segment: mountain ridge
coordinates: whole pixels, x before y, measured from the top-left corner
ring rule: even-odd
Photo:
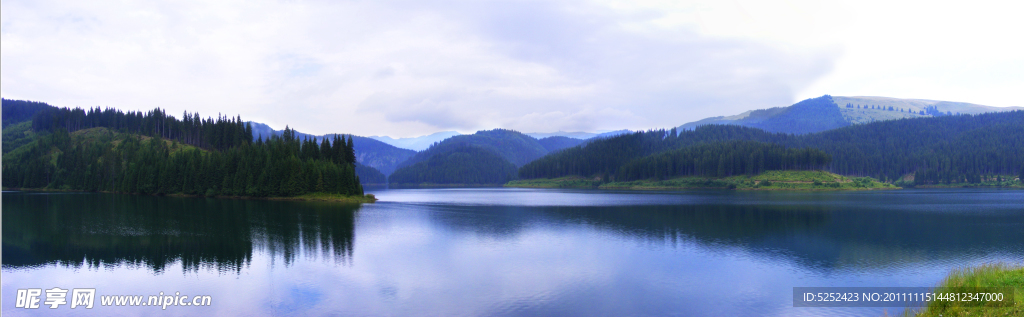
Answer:
[[[833,113],[827,116],[821,116],[822,112],[807,112],[793,107],[817,98],[808,99],[789,106],[764,109],[750,110],[736,115],[711,117],[687,123],[677,127],[681,130],[691,130],[701,125],[714,124],[736,125],[759,128],[767,131],[798,134],[818,132],[850,125],[906,118],[931,117],[959,114],[976,114],[1020,110],[1024,110],[1024,107],[994,107],[962,102],[957,102],[923,99],[908,99],[874,96],[832,96],[826,95],[818,98],[831,97],[832,105],[838,110],[845,124],[837,121]],[[785,123],[771,121],[780,121],[779,116],[789,116]],[[819,122],[824,120],[829,122]]]

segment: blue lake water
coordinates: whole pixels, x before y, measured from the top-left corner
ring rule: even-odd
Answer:
[[[953,268],[992,262],[1024,263],[1024,190],[944,189],[855,192],[778,192],[700,191],[660,192],[483,188],[479,189],[414,189],[373,191],[381,201],[356,207],[330,203],[162,197],[87,193],[3,192],[2,315],[176,315],[541,316],[592,315],[765,316],[876,316],[901,312],[903,308],[793,308],[792,287],[821,286],[934,287]],[[15,307],[17,289],[96,288],[95,308],[69,307],[26,309]],[[161,292],[212,296],[211,306],[129,307],[100,306],[100,295],[156,295]]]

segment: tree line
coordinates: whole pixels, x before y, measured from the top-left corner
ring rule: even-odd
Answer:
[[[52,132],[60,128],[69,132],[98,127],[105,127],[119,132],[137,134],[168,139],[203,148],[222,150],[243,144],[250,144],[253,140],[251,124],[245,123],[239,117],[231,118],[220,115],[216,118],[201,118],[198,113],[183,112],[181,120],[167,114],[164,110],[157,108],[148,112],[134,111],[123,112],[113,108],[100,109],[99,107],[86,109],[47,107],[37,112],[32,118],[32,128],[37,131],[45,131]]]
[[[632,160],[619,168],[616,174],[616,181],[628,181],[654,178],[659,179],[667,179],[682,176],[691,176],[724,177],[736,175],[756,175],[769,170],[821,170],[831,161],[831,157],[822,151],[809,148],[797,149],[784,147],[780,145],[751,141],[729,141],[697,145],[663,152]]]

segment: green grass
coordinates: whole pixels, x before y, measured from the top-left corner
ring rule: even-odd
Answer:
[[[896,111],[892,111],[876,109],[855,109],[845,108],[845,104],[839,108],[844,119],[853,124],[860,124],[878,121],[893,120],[907,118],[930,117],[929,115],[921,115],[917,113],[913,113]]]
[[[1015,265],[999,264],[985,265],[955,270],[939,283],[938,287],[953,292],[961,291],[968,292],[977,287],[1002,287],[1014,289],[1014,305],[1010,307],[972,307],[954,306],[946,302],[931,302],[928,307],[918,310],[909,310],[904,312],[904,316],[930,317],[951,316],[1024,316],[1024,267]]]
[[[1004,176],[1006,175],[1002,176],[1001,175],[1002,181],[998,181],[994,179],[985,180],[979,183],[961,183],[939,184],[928,184],[914,185],[915,187],[922,188],[1017,188],[1024,189],[1024,182],[1022,182],[1014,176]]]
[[[291,200],[314,201],[324,201],[348,203],[372,203],[378,201],[373,194],[367,194],[363,196],[347,195],[323,193],[311,193],[293,197],[269,198],[271,200]]]
[[[768,171],[754,176],[741,175],[722,178],[713,178],[690,176],[664,180],[643,180],[627,182],[613,182],[602,185],[598,188],[607,189],[628,189],[651,190],[674,189],[717,188],[743,190],[799,190],[822,191],[851,190],[899,189],[901,188],[890,184],[882,183],[868,177],[852,178],[822,171]]]
[[[601,182],[577,176],[568,176],[570,177],[565,177],[550,179],[531,179],[510,181],[503,186],[507,187],[534,188],[596,188]]]
[[[144,142],[151,140],[154,137],[135,134],[119,133],[104,127],[97,127],[76,131],[71,134],[79,144],[89,144],[95,142],[103,142],[110,141],[113,145],[118,146],[126,138],[132,137]],[[183,151],[198,149],[204,151],[204,150],[194,146],[167,139],[162,139],[165,144],[169,147],[171,155]]]

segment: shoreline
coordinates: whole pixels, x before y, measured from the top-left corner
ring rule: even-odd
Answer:
[[[31,188],[10,188],[4,187],[3,191],[49,192],[70,192],[93,193],[123,194],[130,195],[193,198],[239,199],[246,200],[266,200],[289,201],[322,201],[344,203],[355,203],[359,204],[366,203],[374,203],[379,200],[372,194],[366,194],[363,196],[348,196],[335,194],[315,193],[289,197],[263,197],[215,195],[217,196],[192,195],[176,193],[172,194],[143,194],[102,191],[94,191],[63,189]]]
[[[916,185],[912,188],[933,189],[943,189],[966,188],[991,189],[1024,189],[1024,185],[999,186],[993,185],[992,186],[976,184],[961,184],[939,185]]]
[[[419,189],[442,188],[499,188],[504,186],[504,184],[438,184],[427,183],[423,184],[393,184],[388,187],[388,189]]]

